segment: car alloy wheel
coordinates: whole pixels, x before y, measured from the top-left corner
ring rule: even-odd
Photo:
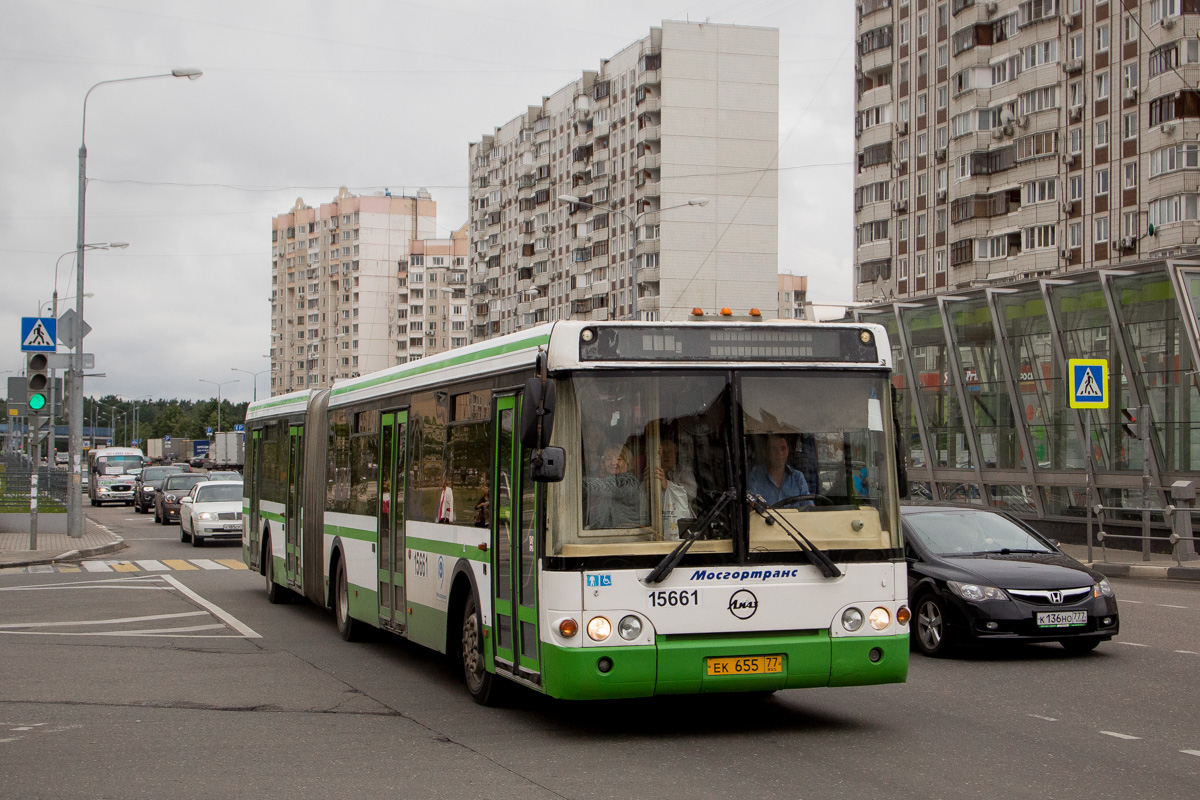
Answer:
[[[945,655],[952,646],[947,630],[947,622],[944,603],[934,595],[928,595],[919,600],[915,622],[916,646],[923,655],[935,657]]]

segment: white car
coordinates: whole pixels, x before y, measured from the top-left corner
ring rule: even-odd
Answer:
[[[240,541],[242,537],[242,513],[243,485],[241,481],[204,481],[196,484],[180,502],[180,538],[182,542],[192,541],[193,546],[199,547],[206,539],[236,539]]]

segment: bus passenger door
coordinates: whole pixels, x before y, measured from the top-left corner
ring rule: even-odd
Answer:
[[[287,497],[285,515],[286,561],[287,586],[301,587],[302,580],[300,571],[302,519],[304,425],[292,425],[289,429]]]
[[[528,574],[529,559],[525,539],[525,499],[522,492],[521,448],[516,427],[517,397],[497,397],[495,420],[496,454],[491,484],[492,510],[492,552],[494,621],[492,638],[497,670],[535,680],[539,671],[536,602],[536,568]]]
[[[380,627],[403,631],[406,622],[404,568],[405,561],[404,520],[406,433],[407,411],[382,414],[379,468],[379,490],[378,593]]]
[[[261,554],[261,521],[259,506],[261,501],[263,432],[260,428],[251,432],[248,461],[249,467],[245,477],[248,487],[249,507],[248,524],[248,565],[252,568],[262,568],[259,562]]]

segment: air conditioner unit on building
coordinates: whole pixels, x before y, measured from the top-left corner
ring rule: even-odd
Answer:
[[[999,127],[991,128],[991,134],[992,138],[998,140],[1003,138],[1004,134],[1003,129]]]
[[[947,147],[940,147],[935,149],[935,157],[937,161],[945,161],[947,154]]]
[[[896,169],[906,169],[908,162],[908,157],[904,157],[897,159],[896,164]]]
[[[1075,156],[1069,153],[1065,153],[1062,157],[1062,161],[1066,167],[1072,167],[1075,162]]]
[[[1120,239],[1120,245],[1121,249],[1132,250],[1136,249],[1137,238],[1133,236],[1127,236]]]
[[[1162,21],[1162,26],[1165,30],[1169,30],[1173,29],[1176,23],[1175,19],[1172,17],[1165,17]]]
[[[1175,128],[1175,124],[1172,122],[1163,123],[1160,127],[1160,131],[1165,134],[1170,134],[1174,132]]]
[[[1138,90],[1135,86],[1126,90],[1125,95],[1125,100],[1130,101],[1136,101],[1138,94]]]
[[[542,232],[552,232],[554,229],[554,225],[548,224],[542,226]]]
[[[860,138],[862,134],[862,128],[856,124],[854,134],[855,138]]]
[[[938,201],[944,201],[947,196],[947,189],[938,189],[937,192],[937,197]]]
[[[1082,71],[1084,67],[1084,63],[1082,59],[1074,59],[1072,60],[1063,62],[1063,68],[1066,73],[1070,74]]]
[[[893,202],[893,209],[895,212],[902,213],[908,211],[908,202],[905,198],[901,200],[897,200]]]
[[[1028,127],[1030,123],[1030,115],[1024,115],[1017,120],[1017,124],[1020,128],[1024,129]]]
[[[896,126],[896,131],[898,135],[906,135],[908,132],[908,121],[899,121]]]
[[[1066,13],[1061,17],[1062,25],[1067,28],[1073,27],[1074,19],[1072,14]]]
[[[988,17],[995,15],[998,9],[998,2],[995,0],[989,0],[985,5],[985,11]]]
[[[1082,113],[1082,106],[1076,106],[1069,109],[1069,119],[1073,121],[1077,121],[1081,119]]]
[[[1070,254],[1068,250],[1064,248],[1059,250],[1061,260],[1069,260]]]
[[[1065,200],[1062,204],[1062,209],[1065,214],[1071,214],[1074,210],[1074,201],[1069,200]]]

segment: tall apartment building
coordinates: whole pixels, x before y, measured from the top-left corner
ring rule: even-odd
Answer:
[[[777,269],[778,32],[773,29],[665,21],[642,38],[470,145],[472,332],[475,340],[558,319],[638,318],[673,320],[686,318],[693,308],[771,309],[776,305]],[[566,194],[581,202],[560,200]]]
[[[778,278],[778,293],[777,318],[782,319],[812,319],[811,312],[811,303],[807,297],[807,276],[781,273]]]
[[[414,360],[468,344],[470,340],[471,305],[468,295],[467,262],[469,247],[466,224],[447,239],[413,240],[407,263],[401,262],[399,281],[398,338],[402,340],[407,336],[407,359],[401,341],[397,342],[396,364]]]
[[[1197,199],[1200,176],[1200,96],[1193,88],[1200,79],[1200,4],[1193,0],[945,0],[859,0],[856,112],[857,172],[855,181],[856,299],[868,301],[899,299],[978,285],[1117,265],[1194,250],[1200,244]]]
[[[413,198],[389,195],[355,196],[343,186],[334,200],[314,208],[298,199],[291,210],[272,219],[271,392],[277,394],[309,387],[329,386],[334,379],[351,377],[408,361],[412,345],[408,327],[418,318],[424,323],[426,309],[410,320],[409,282],[424,284],[424,266],[409,274],[414,246],[435,248],[442,258],[453,258],[453,242],[420,242],[435,238],[436,204],[424,189]],[[412,350],[426,356],[440,338],[426,339]],[[457,271],[460,290],[465,284],[465,239]],[[450,286],[455,282],[447,275],[439,280]],[[442,306],[439,281],[438,308]]]

